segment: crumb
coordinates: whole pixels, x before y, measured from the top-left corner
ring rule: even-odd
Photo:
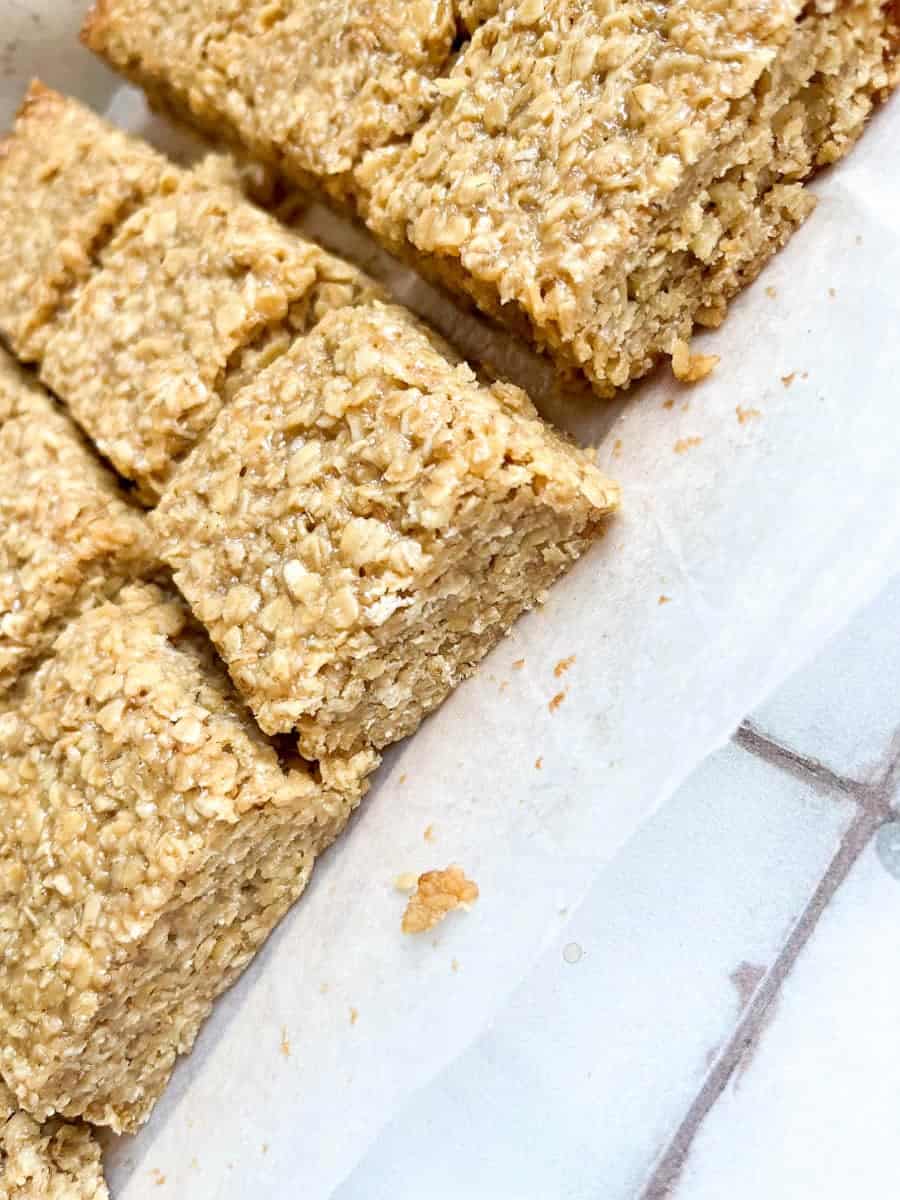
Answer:
[[[807,371],[803,371],[800,377],[800,379],[806,381],[809,377],[809,372]]]
[[[499,690],[502,694],[508,687],[508,682],[509,681],[505,680],[500,683]]]
[[[661,594],[658,599],[658,605],[662,606],[671,602],[671,598],[667,595]]]
[[[786,389],[790,387],[796,377],[797,372],[791,372],[781,377],[781,381]]]
[[[534,765],[536,770],[541,770],[543,766],[543,756],[538,756],[535,761]]]
[[[555,712],[560,706],[564,700],[567,694],[565,690],[559,692],[549,701],[548,706],[550,712]]]
[[[768,285],[765,290],[765,294],[771,299],[776,298],[777,294],[777,290],[774,286]]]
[[[700,436],[691,436],[689,437],[677,440],[674,446],[674,452],[678,454],[684,454],[690,449],[701,444],[703,440]]]
[[[458,960],[454,957],[451,961],[451,968],[453,972],[458,972],[459,968],[459,964]]]
[[[287,1058],[290,1057],[291,1050],[290,1043],[287,1036],[287,1026],[282,1026],[280,1045],[280,1049],[283,1056]]]
[[[708,376],[714,369],[720,360],[718,355],[693,354],[686,340],[677,340],[673,348],[671,361],[674,375],[680,382],[689,383],[697,382]]]
[[[433,824],[429,824],[426,828],[423,834],[424,841],[431,842],[435,840],[435,833]]]
[[[518,670],[522,669],[525,664],[525,658],[521,658],[516,660],[511,664],[513,669]]]
[[[407,778],[408,778],[407,773],[402,773],[399,777],[398,783],[402,785],[406,782]]]
[[[410,899],[404,912],[401,925],[403,932],[408,934],[424,932],[434,927],[451,911],[459,907],[467,908],[478,899],[479,891],[477,884],[466,878],[463,869],[455,864],[444,869],[427,872],[419,877],[417,890]]]
[[[349,1018],[351,1026],[357,1023],[359,1014],[357,1008],[351,1006],[349,1010]]]
[[[562,676],[576,661],[576,655],[574,654],[560,660],[556,665],[554,669],[554,676],[558,678]]]
[[[829,287],[828,292],[830,298],[835,298],[837,294],[835,287]]]
[[[760,410],[753,408],[744,408],[740,405],[737,405],[735,410],[736,412],[738,423],[743,425],[754,419],[760,418],[761,414]]]
[[[690,400],[685,400],[680,406],[682,412],[686,412],[690,410]]]
[[[415,889],[417,882],[417,875],[413,872],[406,872],[395,877],[394,882],[394,886],[397,891],[408,892]]]
[[[674,397],[670,397],[664,401],[662,407],[666,409],[673,409],[675,401]]]
[[[614,443],[612,452],[613,456],[617,458],[622,456],[623,444],[621,439],[616,439]]]
[[[166,1182],[166,1176],[159,1168],[153,1168],[150,1173],[154,1183],[158,1187],[163,1186]]]
[[[261,1148],[261,1153],[264,1155],[268,1153],[269,1147],[269,1143],[263,1141]]]

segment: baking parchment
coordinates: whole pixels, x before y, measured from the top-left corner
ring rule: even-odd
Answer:
[[[592,880],[631,833],[785,676],[810,656],[900,565],[900,101],[880,112],[851,158],[816,181],[819,209],[756,283],[735,304],[723,328],[697,343],[722,361],[705,383],[685,389],[662,370],[616,407],[561,393],[546,365],[456,310],[318,208],[307,213],[302,224],[336,247],[362,256],[390,278],[400,297],[428,314],[470,354],[481,352],[534,391],[546,413],[585,441],[600,442],[600,460],[624,487],[624,508],[605,539],[410,741],[390,751],[369,796],[344,837],[322,858],[309,891],[234,989],[223,997],[147,1126],[134,1138],[110,1139],[107,1170],[115,1200],[327,1197],[407,1099],[468,1045],[574,912]],[[84,5],[0,0],[5,39],[0,49],[0,117],[6,126],[30,75],[81,97],[124,124],[168,141],[135,96],[76,44]],[[392,885],[395,875],[460,862],[482,888],[475,910],[418,939],[400,936],[404,898]]]

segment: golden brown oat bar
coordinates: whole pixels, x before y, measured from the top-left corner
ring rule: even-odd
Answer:
[[[136,481],[144,499],[154,502],[176,464],[189,451],[242,381],[285,349],[295,332],[307,329],[329,306],[347,304],[377,291],[360,273],[289,231],[228,188],[216,188],[188,177],[175,192],[152,200],[128,220],[102,254],[98,267],[46,346],[41,377],[64,400],[79,423],[124,476]]]
[[[52,321],[69,299],[73,288],[89,274],[93,257],[122,219],[151,193],[170,184],[174,171],[157,152],[113,129],[81,105],[34,82],[26,95],[12,134],[0,144],[0,330],[21,359],[32,361],[39,358]]]
[[[0,884],[7,900],[0,930],[0,1070],[22,1106],[40,1120],[53,1113],[83,1116],[122,1131],[144,1121],[166,1083],[177,1055],[188,1051],[216,996],[233,982],[306,884],[316,855],[337,835],[363,792],[373,755],[309,766],[298,759],[284,766],[236,698],[208,643],[190,623],[183,603],[153,586],[138,585],[68,625],[48,659],[24,682],[0,719]]]
[[[334,312],[239,394],[171,483],[152,519],[180,587],[222,654],[237,686],[267,732],[298,730],[303,754],[385,745],[410,733],[590,543],[617,502],[617,489],[594,467],[591,456],[566,441],[542,422],[524,393],[508,385],[480,386],[466,364],[453,365],[402,309],[376,304]]]
[[[698,322],[719,322],[731,295],[755,273],[812,207],[797,181],[843,154],[859,133],[874,100],[889,86],[896,11],[875,0],[801,6],[798,0],[738,0],[602,3],[579,0],[521,0],[503,4],[497,16],[480,27],[442,88],[445,98],[409,143],[372,153],[356,173],[369,225],[398,251],[408,244],[427,257],[431,273],[469,294],[488,312],[522,326],[564,365],[584,370],[604,393],[645,372]]]
[[[383,0],[378,4],[348,4],[340,0],[227,0],[99,0],[83,32],[88,45],[158,98],[208,129],[221,133],[223,126],[236,139],[279,164],[301,184],[313,176],[339,185],[366,148],[384,144],[413,130],[437,98],[432,79],[443,70],[452,54],[459,21],[454,0]],[[471,25],[485,6],[484,0],[465,0],[460,20]]]
[[[897,82],[898,7],[887,0],[671,0],[464,0],[456,6],[459,25],[475,33],[456,61],[448,55],[430,87],[443,98],[422,106],[421,124],[394,122],[372,107],[386,137],[365,136],[344,157],[341,138],[349,107],[312,100],[294,73],[266,69],[285,52],[305,45],[295,7],[266,8],[266,19],[244,21],[231,10],[178,0],[168,18],[150,12],[147,0],[105,0],[89,27],[86,39],[116,66],[201,123],[224,122],[243,144],[271,157],[302,183],[314,178],[342,202],[352,198],[378,236],[399,255],[416,257],[421,269],[550,352],[564,369],[585,372],[602,395],[626,384],[690,337],[694,326],[720,323],[732,296],[754,276],[813,208],[802,182],[818,167],[842,156],[860,134],[870,109]],[[328,46],[350,73],[362,52],[334,37]],[[328,164],[317,151],[322,144],[340,158]]]
[[[126,581],[154,569],[153,538],[144,515],[127,504],[112,475],[94,457],[77,430],[37,384],[18,379],[23,396],[19,414],[0,424],[0,696],[9,689],[19,674],[45,653],[68,618],[108,598]]]
[[[42,1126],[19,1110],[14,1097],[0,1080],[0,1196],[5,1200],[108,1200],[108,1193],[103,1177],[99,1148],[88,1126],[52,1119]]]

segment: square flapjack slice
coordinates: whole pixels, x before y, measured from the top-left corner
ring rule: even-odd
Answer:
[[[377,5],[343,3],[338,0],[252,0],[248,2],[196,0],[101,0],[90,14],[82,36],[87,45],[145,88],[154,100],[218,135],[224,130],[259,155],[274,160],[298,183],[313,181],[338,192],[365,149],[384,144],[412,132],[439,96],[433,83],[454,55],[459,32],[475,23],[492,1],[384,0]]]
[[[399,254],[416,253],[423,268],[547,350],[563,368],[584,372],[604,396],[649,371],[659,358],[680,349],[696,325],[718,325],[732,296],[750,281],[812,210],[814,200],[803,184],[815,170],[843,155],[858,137],[874,105],[896,81],[897,8],[880,0],[836,4],[778,0],[771,3],[631,0],[614,4],[566,0],[508,0],[473,36],[442,86],[443,98],[412,138],[369,153],[354,174],[365,219],[374,232]]]
[[[452,362],[403,309],[375,303],[332,313],[236,397],[170,484],[152,518],[164,556],[199,620],[207,627],[238,688],[267,733],[297,731],[304,755],[383,746],[412,732],[545,590],[590,544],[617,503],[618,489],[600,474],[590,454],[567,441],[541,420],[525,393],[507,384],[482,385],[467,365]]]
[[[294,756],[284,761],[255,725],[180,598],[143,583],[70,623],[41,667],[21,681],[11,702],[0,709],[0,884],[3,918],[0,924],[0,1071],[22,1107],[40,1121],[51,1115],[82,1116],[118,1130],[133,1129],[148,1116],[179,1055],[188,1052],[216,996],[235,980],[308,882],[315,857],[339,832],[363,793],[374,755],[309,764]]]

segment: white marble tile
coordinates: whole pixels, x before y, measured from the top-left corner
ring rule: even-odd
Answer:
[[[758,979],[773,960],[832,855],[852,813],[848,802],[821,797],[803,784],[731,746],[706,762],[661,812],[630,841],[488,1031],[427,1089],[415,1096],[336,1195],[342,1200],[377,1200],[422,1194],[434,1200],[461,1196],[489,1200],[616,1200],[634,1195],[679,1122]]]
[[[874,842],[865,852],[826,911],[782,989],[778,1004],[750,1062],[724,1093],[700,1129],[672,1195],[673,1200],[884,1200],[897,1195],[900,1136],[900,1037],[898,1033],[898,999],[900,995],[900,880],[886,870]]]
[[[786,683],[751,718],[761,730],[803,754],[815,758],[837,772],[857,780],[870,780],[882,767],[900,723],[900,575],[849,624],[826,645],[815,660]]]

